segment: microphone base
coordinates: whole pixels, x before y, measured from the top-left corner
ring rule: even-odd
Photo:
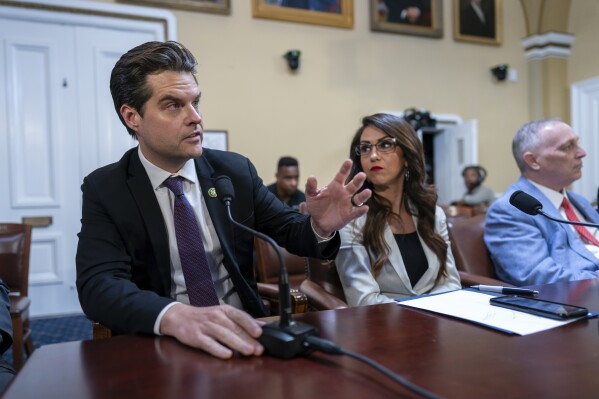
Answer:
[[[305,338],[309,336],[318,335],[318,330],[314,327],[304,323],[292,321],[288,326],[281,326],[277,320],[262,326],[263,333],[258,340],[264,347],[266,353],[272,356],[282,358],[292,358],[301,355],[306,355],[314,351],[304,344]]]

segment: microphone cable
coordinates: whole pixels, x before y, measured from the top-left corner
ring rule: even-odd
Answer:
[[[429,399],[438,399],[442,398],[425,389],[418,386],[375,361],[363,355],[348,350],[336,344],[332,341],[314,336],[307,336],[304,341],[304,345],[313,350],[333,355],[345,355],[365,363],[411,391],[418,394],[423,397]]]

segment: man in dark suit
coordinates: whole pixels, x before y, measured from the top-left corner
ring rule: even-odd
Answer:
[[[13,341],[12,336],[12,323],[9,308],[10,310],[10,303],[8,295],[9,289],[0,278],[0,355],[4,353],[11,346]],[[2,393],[14,376],[16,371],[0,356],[0,393]]]
[[[261,333],[261,324],[240,309],[256,317],[266,316],[256,291],[252,263],[253,241],[252,235],[230,224],[214,182],[222,174],[230,177],[237,193],[232,205],[232,215],[237,221],[271,236],[291,252],[302,256],[334,258],[339,246],[337,230],[353,219],[367,212],[367,207],[353,207],[351,199],[355,194],[354,203],[363,203],[370,195],[369,191],[356,194],[366,176],[361,175],[344,185],[351,168],[351,161],[346,160],[332,182],[319,189],[315,178],[309,178],[306,185],[307,211],[311,216],[303,215],[285,206],[266,188],[249,159],[237,154],[202,148],[203,127],[199,107],[200,92],[195,76],[196,60],[186,48],[175,42],[149,42],[134,48],[121,57],[112,71],[110,86],[116,111],[129,133],[139,142],[139,146],[126,152],[120,161],[96,170],[84,179],[82,187],[83,197],[82,224],[77,252],[77,287],[82,308],[89,317],[120,333],[145,333],[171,336],[188,345],[202,349],[217,357],[229,358],[235,350],[244,355],[260,355],[264,350],[257,340]],[[184,202],[195,223],[185,225],[185,235],[176,208]],[[188,289],[202,268],[209,277],[202,280],[203,290]],[[214,305],[190,306],[198,291]],[[189,267],[187,251],[200,251],[202,260]],[[171,186],[173,180],[179,181],[179,189]],[[189,229],[197,231],[197,237],[187,233]]]

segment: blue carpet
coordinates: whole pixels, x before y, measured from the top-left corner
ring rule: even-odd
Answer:
[[[36,349],[44,345],[57,343],[92,339],[92,325],[90,320],[84,315],[51,318],[35,319],[30,320],[33,344]],[[12,364],[12,349],[9,349],[3,356],[8,362]]]

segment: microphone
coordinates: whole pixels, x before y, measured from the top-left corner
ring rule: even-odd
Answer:
[[[318,335],[317,329],[305,323],[291,321],[291,302],[288,275],[283,254],[277,243],[270,237],[235,221],[231,213],[231,204],[235,196],[233,184],[229,177],[224,175],[216,178],[215,183],[216,190],[227,210],[229,220],[236,226],[266,241],[275,251],[278,257],[280,266],[279,285],[279,310],[280,320],[266,324],[262,327],[263,333],[259,339],[260,343],[264,346],[267,352],[275,357],[290,358],[312,352],[313,348],[303,343],[308,336]]]
[[[517,190],[511,195],[509,200],[510,204],[523,212],[533,216],[540,214],[547,218],[556,222],[574,225],[578,225],[590,227],[599,228],[599,224],[583,222],[578,222],[555,218],[549,215],[542,210],[543,206],[537,199],[526,193],[520,190]]]

